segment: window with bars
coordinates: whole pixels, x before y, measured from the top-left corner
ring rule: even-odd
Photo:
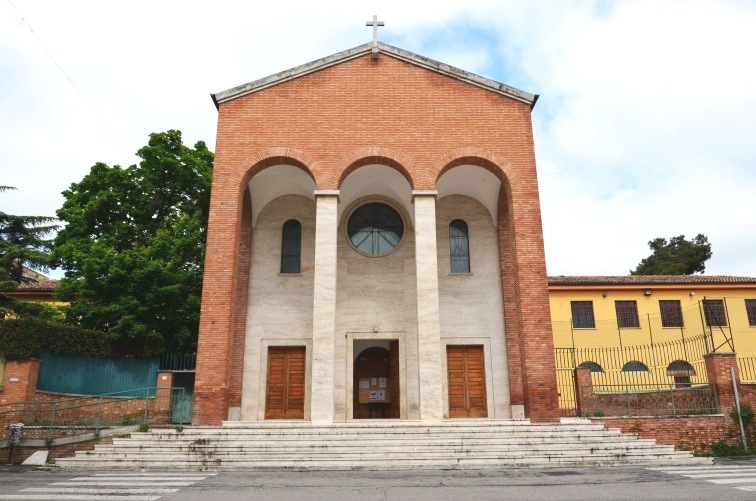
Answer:
[[[659,302],[662,325],[664,327],[683,327],[683,321],[680,302],[679,300],[660,300]]]
[[[463,221],[458,219],[451,222],[449,226],[450,259],[451,263],[451,273],[470,273],[469,237],[467,224]]]
[[[595,321],[592,301],[571,301],[571,307],[573,328],[595,328]]]
[[[708,299],[703,301],[704,316],[707,326],[728,326],[723,300],[710,300]]]
[[[284,223],[282,231],[281,259],[280,274],[296,274],[300,273],[301,249],[301,224],[296,220],[289,220]]]
[[[635,328],[639,327],[639,319],[636,301],[615,301],[615,307],[617,316],[618,328]]]
[[[748,320],[750,326],[756,326],[756,299],[745,299],[745,303]]]

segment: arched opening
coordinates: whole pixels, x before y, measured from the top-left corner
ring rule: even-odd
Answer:
[[[696,375],[695,369],[691,364],[684,360],[675,360],[668,365],[667,370],[667,375],[674,378],[675,387],[680,388],[686,388],[691,386],[691,377]]]
[[[604,371],[602,367],[597,363],[592,361],[586,361],[581,363],[578,367],[583,368],[589,368],[592,374],[593,373],[603,373]]]
[[[353,382],[353,419],[384,419],[400,417],[398,341],[399,340],[387,340],[388,349],[382,346],[372,346],[361,351],[354,359]]]
[[[638,373],[648,373],[649,371],[646,365],[639,361],[629,361],[622,367],[621,372]]]

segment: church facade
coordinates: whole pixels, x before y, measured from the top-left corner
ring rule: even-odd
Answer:
[[[450,418],[558,420],[559,412],[531,117],[537,96],[379,42],[365,45],[213,95],[219,114],[200,324],[193,423],[217,425],[226,420],[257,421],[289,419],[328,425],[362,419],[386,419],[436,422]]]

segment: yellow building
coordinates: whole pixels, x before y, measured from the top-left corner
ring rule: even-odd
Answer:
[[[756,278],[746,277],[688,275],[684,276],[551,276],[548,283],[561,409],[568,415],[574,407],[573,369],[577,366],[590,367],[594,385],[604,386],[601,391],[612,392],[645,389],[649,390],[672,385],[679,387],[708,382],[703,355],[712,351],[737,353],[741,380],[756,381]]]
[[[717,351],[736,351],[740,357],[756,357],[756,278],[743,277],[692,275],[676,276],[549,276],[549,294],[555,348],[572,348],[633,346],[671,342],[704,334],[710,335]]]

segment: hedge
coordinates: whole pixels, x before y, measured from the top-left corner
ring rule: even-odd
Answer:
[[[10,319],[0,320],[0,357],[7,360],[18,359],[25,359],[39,357],[43,351],[50,351],[56,353],[65,353],[93,357],[100,356],[104,357],[121,356],[125,355],[124,351],[109,334],[101,332],[81,329],[73,326],[30,318],[24,319]]]

